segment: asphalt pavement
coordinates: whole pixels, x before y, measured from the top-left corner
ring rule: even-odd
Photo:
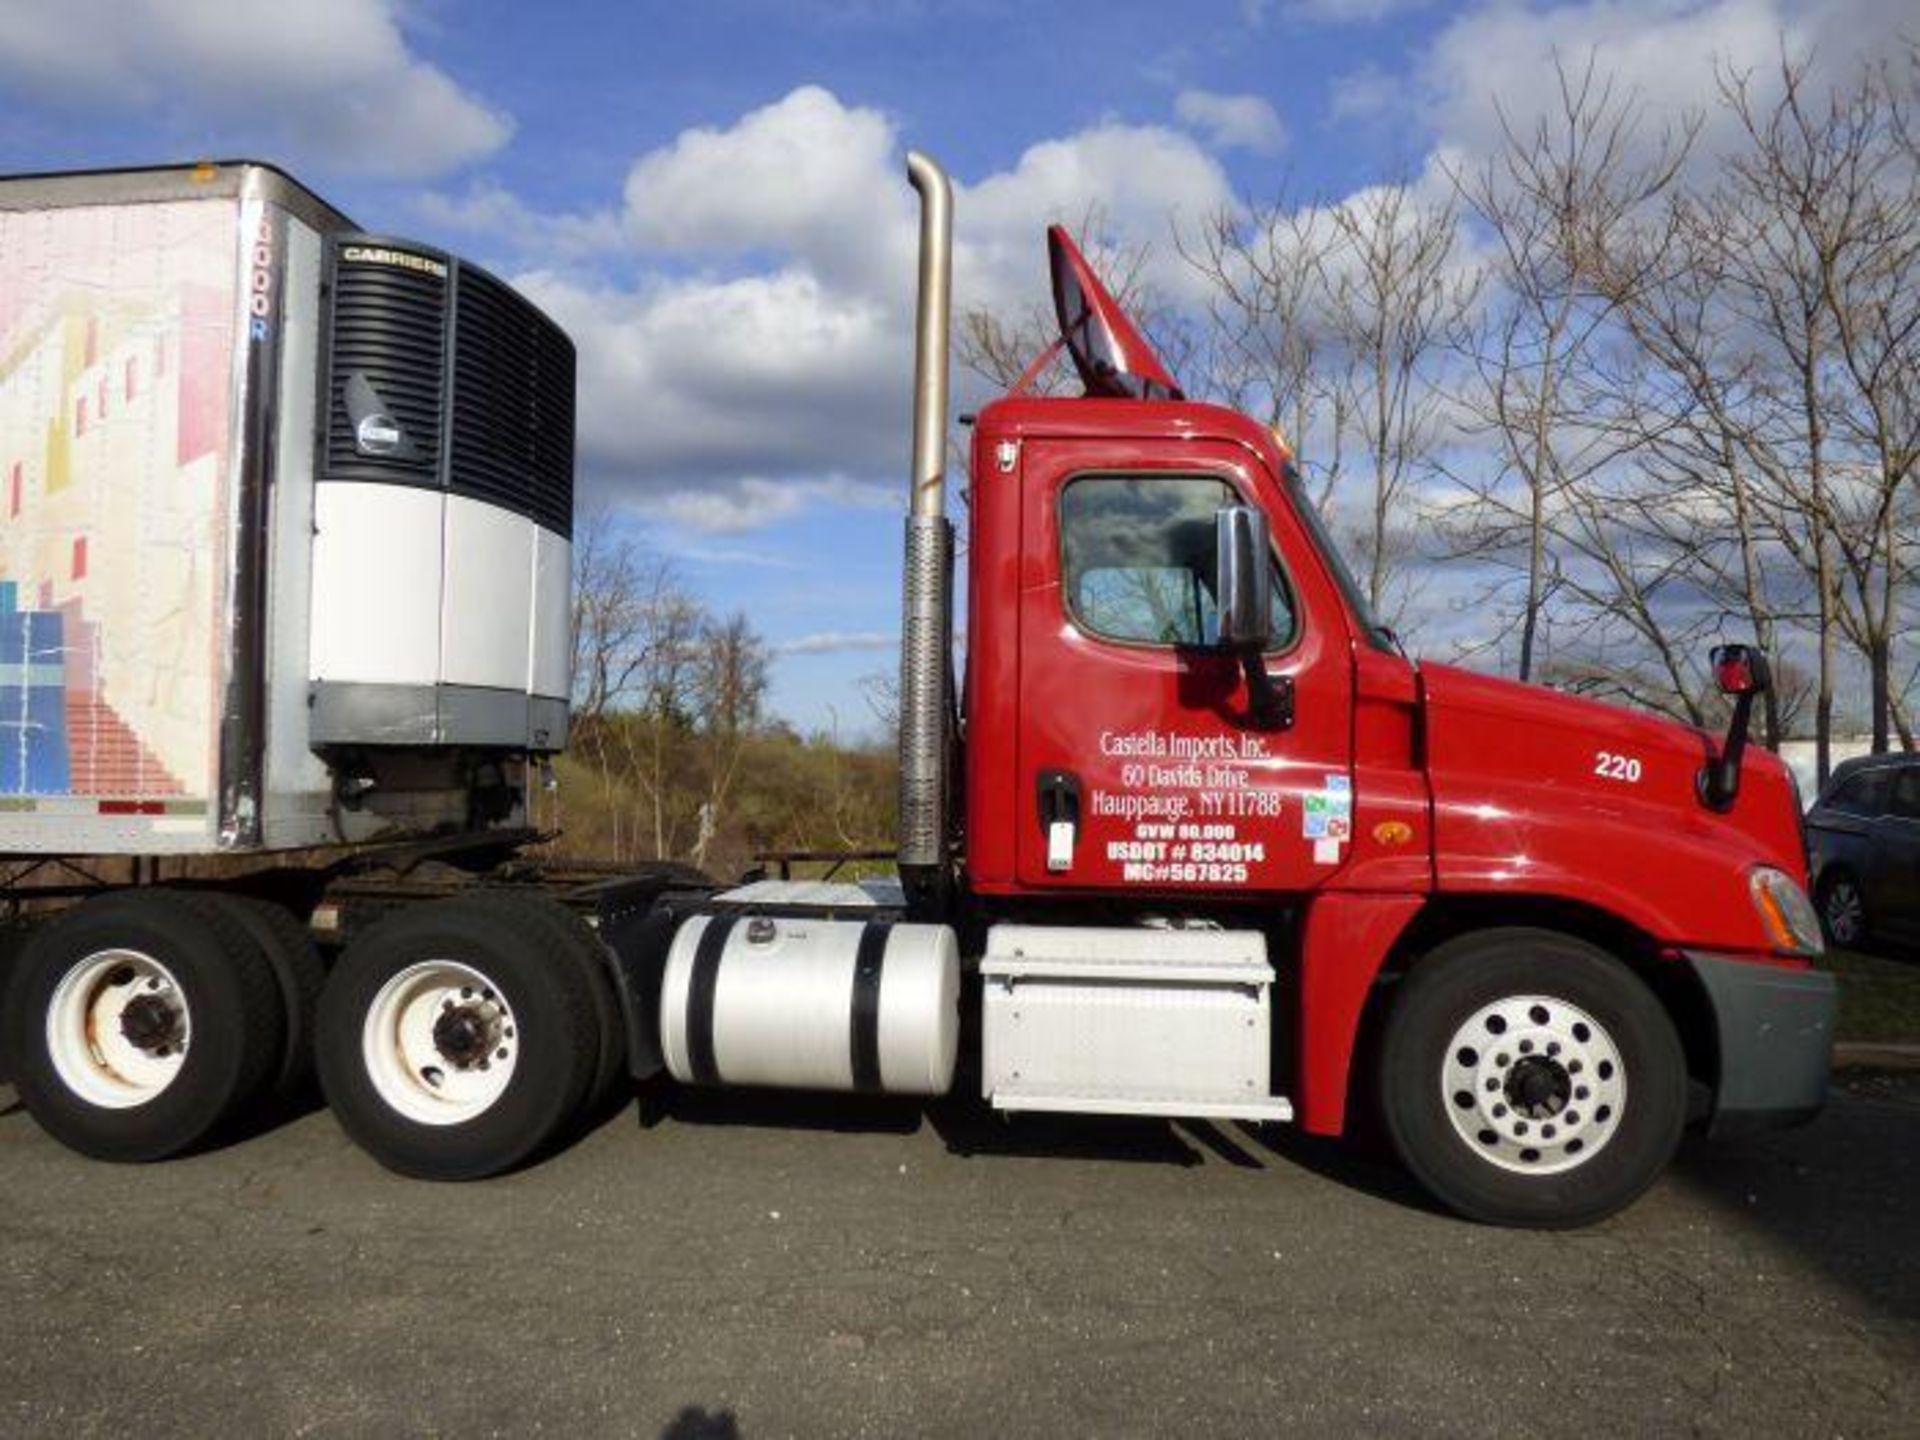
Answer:
[[[1920,1430],[1920,1076],[1854,1077],[1812,1128],[1729,1146],[1690,1144],[1672,1175],[1624,1217],[1579,1233],[1521,1235],[1437,1215],[1386,1162],[1289,1133],[1128,1121],[999,1121],[962,1105],[934,1111],[786,1097],[679,1097],[644,1125],[631,1107],[536,1169],[475,1186],[434,1186],[390,1177],[353,1149],[323,1111],[198,1157],[147,1168],[114,1168],[74,1158],[47,1140],[0,1087],[0,1435],[637,1435],[641,1436],[1298,1434],[1469,1435],[1908,1435]]]

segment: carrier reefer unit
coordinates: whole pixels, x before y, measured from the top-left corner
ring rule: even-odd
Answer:
[[[0,853],[145,855],[290,849],[514,820],[526,759],[565,741],[574,384],[572,347],[561,331],[496,277],[427,246],[360,233],[346,217],[272,167],[246,163],[0,179]]]

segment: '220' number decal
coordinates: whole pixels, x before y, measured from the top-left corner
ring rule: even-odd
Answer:
[[[1642,777],[1642,762],[1638,758],[1602,751],[1596,754],[1593,773],[1602,778],[1629,783],[1638,783]]]

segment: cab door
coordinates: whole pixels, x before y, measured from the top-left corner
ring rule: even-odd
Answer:
[[[1022,887],[1062,890],[1232,894],[1308,890],[1330,879],[1350,853],[1353,817],[1351,646],[1345,615],[1277,481],[1244,446],[1196,439],[1117,452],[1113,441],[1033,438],[1026,447],[1023,493],[1018,720],[1021,823],[1016,841],[1016,874]],[[1215,649],[1215,513],[1227,504],[1256,505],[1267,512],[1274,540],[1273,643],[1264,663],[1279,687],[1291,686],[1291,724],[1256,719],[1240,658]]]

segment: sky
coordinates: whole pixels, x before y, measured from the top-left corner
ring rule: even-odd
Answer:
[[[1241,0],[1080,5],[992,0],[712,0],[691,4],[501,0],[154,0],[7,0],[0,8],[0,170],[20,172],[245,156],[278,162],[372,231],[440,245],[505,275],[570,330],[580,353],[579,496],[659,555],[716,611],[744,610],[775,648],[771,708],[803,729],[870,729],[860,678],[893,667],[908,443],[915,209],[902,169],[907,147],[935,154],[956,179],[956,305],[1024,306],[1045,297],[1044,225],[1100,210],[1117,239],[1148,248],[1148,279],[1175,299],[1198,293],[1171,240],[1171,225],[1281,193],[1329,200],[1490,152],[1504,114],[1521,121],[1546,106],[1555,52],[1610,69],[1660,115],[1699,101],[1716,65],[1764,71],[1783,45],[1841,64],[1907,25],[1899,0]],[[961,408],[987,397],[963,382]]]

